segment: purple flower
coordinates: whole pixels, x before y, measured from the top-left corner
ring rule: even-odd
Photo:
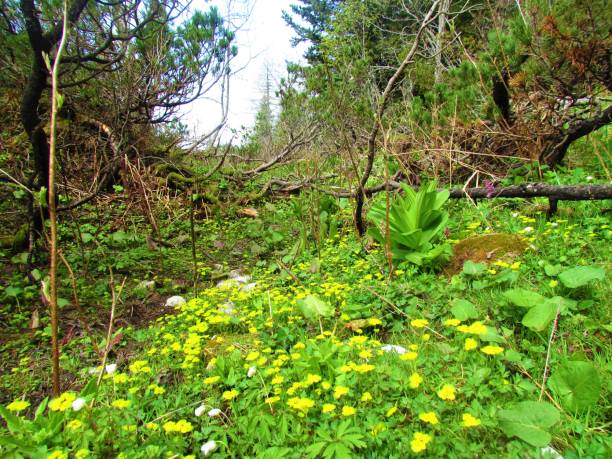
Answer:
[[[486,197],[488,198],[492,197],[495,192],[495,188],[493,184],[493,183],[488,180],[485,180],[484,182],[484,186],[486,190]]]

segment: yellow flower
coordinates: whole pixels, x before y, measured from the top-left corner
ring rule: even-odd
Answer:
[[[423,334],[421,338],[423,342],[424,340],[425,342],[430,340],[431,336],[429,333],[424,333],[426,334]]]
[[[210,385],[214,384],[219,381],[221,380],[220,376],[211,376],[206,378],[205,377],[204,382],[205,384]]]
[[[400,356],[400,360],[405,361],[410,361],[415,360],[418,356],[419,355],[415,352],[414,352],[410,351],[412,352],[407,352],[403,354]]]
[[[422,421],[430,424],[435,425],[439,423],[437,416],[434,412],[427,412],[419,414],[419,419]]]
[[[376,368],[374,365],[368,364],[363,364],[359,365],[356,365],[354,368],[356,372],[361,373],[367,373],[375,369]]]
[[[152,431],[155,431],[159,429],[159,425],[157,423],[151,422],[149,422],[145,424],[145,428]]]
[[[48,459],[67,459],[68,457],[68,455],[64,452],[60,450],[55,450],[57,451],[54,451],[45,458]]]
[[[353,407],[345,405],[342,409],[342,415],[346,417],[351,416],[356,414],[356,409]]]
[[[222,395],[222,398],[226,400],[231,400],[235,398],[239,393],[237,390],[233,389],[229,391],[224,391]]]
[[[258,351],[252,351],[248,353],[245,359],[247,361],[253,361],[259,358],[260,354]]]
[[[481,423],[480,419],[477,418],[468,413],[466,413],[462,415],[462,425],[465,427],[475,427],[480,425]]]
[[[331,384],[327,381],[325,381],[321,383],[321,386],[323,390],[329,390],[331,388]]]
[[[77,430],[82,426],[82,422],[79,420],[76,419],[69,422],[66,427],[71,430]]]
[[[481,349],[482,352],[488,355],[496,355],[501,353],[505,350],[503,348],[498,346],[489,345],[482,348]]]
[[[112,375],[113,382],[116,384],[123,384],[128,382],[128,375],[124,373],[116,373]]]
[[[336,405],[327,403],[323,405],[322,410],[323,413],[329,413],[333,412],[336,408]]]
[[[313,374],[308,374],[305,383],[306,387],[310,386],[316,383],[321,381],[321,376]]]
[[[280,398],[279,396],[273,396],[265,399],[265,403],[272,404],[277,402],[281,399]]]
[[[449,326],[455,327],[459,325],[461,322],[460,320],[456,319],[448,319],[444,321],[444,325]]]
[[[381,325],[382,323],[382,321],[380,319],[376,318],[369,318],[368,320],[368,324],[371,326]]]
[[[481,335],[487,332],[487,327],[479,321],[477,321],[468,326],[466,325],[461,325],[457,327],[458,330],[462,332],[472,334]]]
[[[30,402],[23,400],[15,400],[5,407],[10,411],[20,411],[30,406]]]
[[[455,400],[456,396],[455,395],[455,387],[449,384],[445,384],[437,393],[438,397],[442,399],[443,400]]]
[[[475,349],[478,347],[478,343],[475,339],[471,338],[467,338],[465,339],[464,348],[467,352],[468,351]]]
[[[79,449],[75,454],[75,459],[84,459],[89,456],[90,453],[89,450],[82,448],[84,449]]]
[[[279,375],[277,375],[271,380],[271,384],[273,385],[277,385],[282,384],[285,378],[283,376]]]
[[[373,398],[370,392],[364,392],[362,395],[360,400],[363,402],[367,402],[372,400]]]
[[[429,323],[427,320],[423,319],[415,319],[410,322],[410,325],[416,328],[422,328],[426,327]]]
[[[412,451],[415,453],[418,453],[425,450],[427,448],[427,444],[433,439],[430,435],[419,432],[415,432],[413,438],[410,443]]]
[[[292,397],[287,402],[288,406],[294,409],[303,413],[307,413],[309,409],[313,407],[315,403],[313,400],[306,398]]]
[[[372,357],[372,352],[368,350],[364,350],[360,352],[359,353],[359,357],[365,359],[373,358]]]
[[[338,399],[345,395],[349,393],[349,388],[347,387],[341,386],[337,386],[335,389],[334,394],[334,398]]]
[[[111,404],[111,406],[115,408],[122,409],[129,407],[131,405],[131,401],[130,400],[120,399],[115,399]]]
[[[175,432],[180,433],[188,433],[192,431],[193,427],[191,423],[185,420],[180,420],[176,422],[172,421],[164,422],[163,428],[167,433],[171,433]]]
[[[70,392],[66,392],[57,397],[50,401],[48,407],[49,405],[50,410],[55,411],[64,411],[70,407],[72,403],[76,398],[76,394]]]
[[[155,395],[160,395],[165,393],[165,389],[163,387],[159,386],[156,384],[150,384],[148,387],[148,389],[152,391]]]
[[[129,365],[129,368],[130,372],[135,374],[140,373],[151,373],[151,369],[148,365],[148,362],[145,360],[138,360]]]
[[[556,280],[551,280],[549,283],[549,287],[554,288],[558,285],[558,281]]]
[[[422,383],[423,379],[418,373],[414,372],[409,378],[409,387],[414,389],[418,388],[421,383]]]
[[[397,406],[393,406],[393,407],[389,409],[386,413],[386,417],[390,417],[398,410]]]

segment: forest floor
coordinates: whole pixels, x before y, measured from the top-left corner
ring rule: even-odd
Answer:
[[[49,401],[49,327],[45,312],[40,310],[40,328],[29,327],[38,291],[25,280],[23,255],[4,254],[0,346],[0,411],[9,430],[0,430],[0,456],[17,457],[191,457],[198,454],[241,457],[462,457],[610,457],[610,310],[611,219],[605,202],[562,203],[559,215],[547,220],[545,201],[490,200],[473,205],[463,201],[449,203],[448,240],[461,250],[455,271],[432,272],[404,263],[390,269],[382,249],[354,236],[350,203],[311,194],[259,204],[256,218],[243,217],[235,207],[208,218],[195,214],[196,270],[192,254],[189,210],[167,204],[158,211],[161,243],[146,238],[147,222],[129,209],[129,198],[119,193],[105,208],[103,219],[94,206],[81,210],[77,220],[61,225],[62,250],[75,275],[80,308],[76,308],[68,272],[61,276],[62,398]],[[309,209],[315,203],[326,212],[315,233]],[[174,308],[165,307],[167,297],[183,295],[188,302]],[[111,305],[116,304],[111,341],[106,341]]]

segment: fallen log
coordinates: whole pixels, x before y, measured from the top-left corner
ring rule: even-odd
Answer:
[[[483,187],[463,189],[450,189],[450,197],[458,199],[468,197],[475,199],[510,198],[522,198],[545,197],[558,200],[595,200],[612,199],[612,185],[552,185],[541,183],[529,183],[519,185],[500,188],[489,188]]]

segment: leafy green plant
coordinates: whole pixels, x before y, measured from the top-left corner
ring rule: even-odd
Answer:
[[[450,196],[448,190],[436,192],[436,182],[430,182],[423,185],[417,193],[407,185],[402,184],[404,196],[397,195],[389,207],[388,222],[386,203],[382,201],[373,206],[368,214],[368,218],[374,225],[367,231],[374,239],[382,245],[386,244],[386,226],[388,223],[390,249],[394,260],[399,261],[407,261],[418,266],[438,265],[446,261],[452,255],[450,244],[437,244],[443,232],[448,219],[448,213],[441,209]]]

